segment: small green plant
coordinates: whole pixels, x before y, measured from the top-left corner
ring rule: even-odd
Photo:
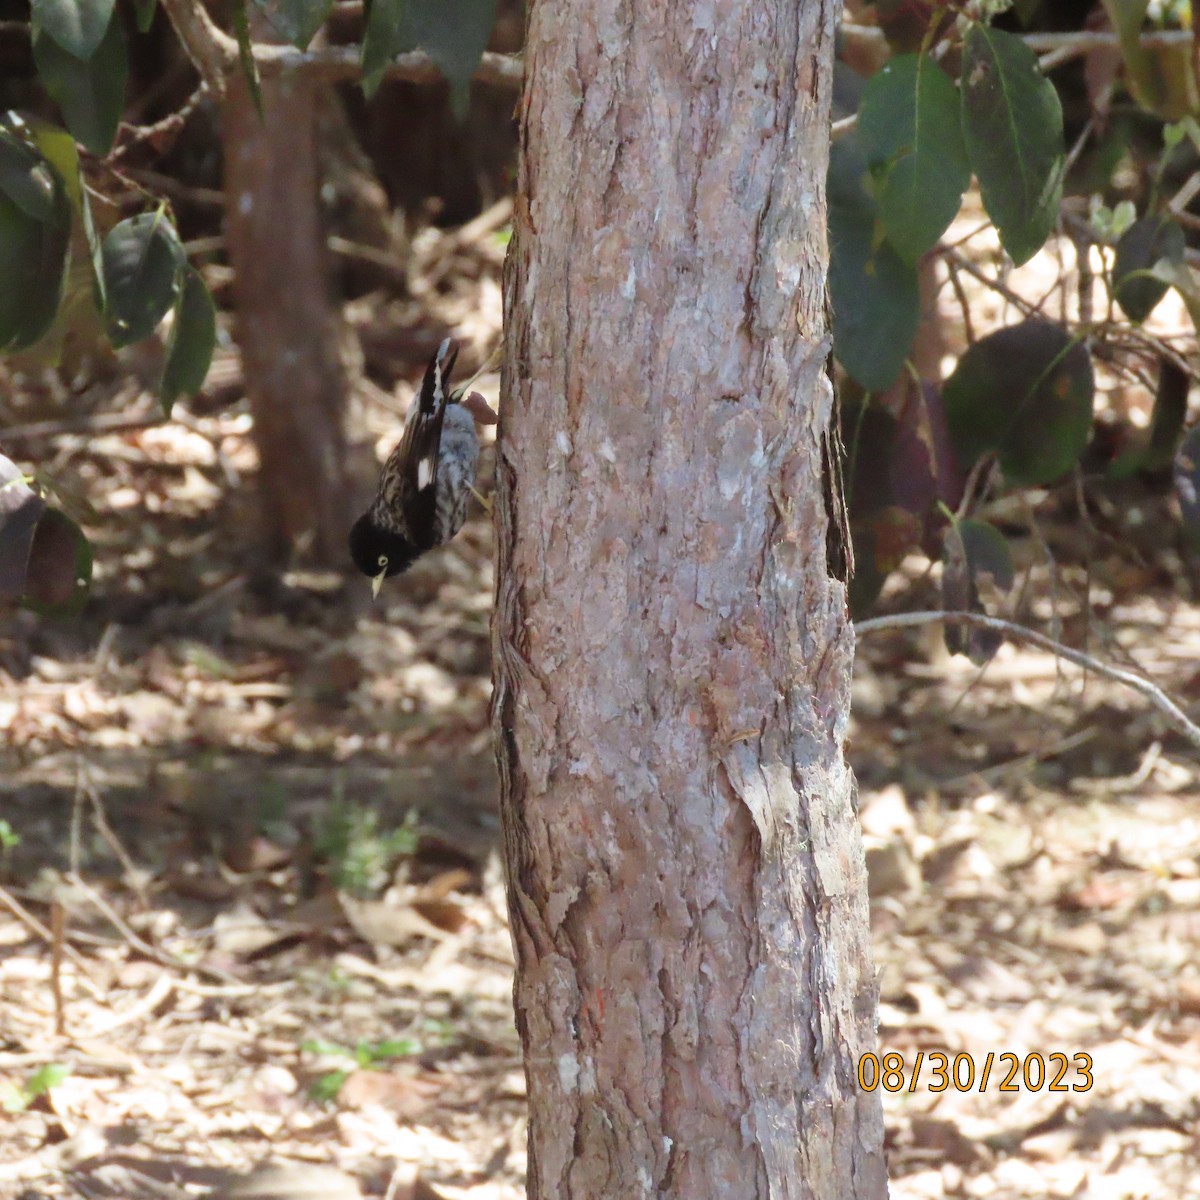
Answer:
[[[374,1070],[382,1063],[398,1058],[408,1057],[420,1052],[421,1044],[414,1039],[402,1038],[373,1043],[360,1040],[353,1048],[336,1043],[314,1040],[303,1042],[300,1048],[306,1052],[323,1057],[343,1057],[353,1060],[354,1066],[327,1071],[314,1080],[308,1090],[309,1097],[321,1103],[333,1103],[352,1070]]]
[[[21,837],[6,820],[0,819],[0,876],[8,875],[12,853],[21,841]]]
[[[358,897],[370,896],[385,886],[397,861],[415,852],[418,838],[416,812],[410,812],[398,829],[380,830],[378,812],[365,806],[348,804],[338,798],[326,811],[315,828],[313,846],[316,857],[326,864],[331,878],[336,887]]]
[[[71,1066],[59,1063],[48,1063],[36,1070],[20,1088],[10,1084],[0,1100],[0,1108],[9,1113],[19,1113],[25,1111],[38,1097],[47,1093],[53,1088],[61,1084],[72,1072]]]

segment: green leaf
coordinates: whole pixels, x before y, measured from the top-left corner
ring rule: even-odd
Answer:
[[[22,350],[35,342],[51,327],[60,304],[69,260],[71,225],[70,201],[61,178],[43,156],[5,130],[0,130],[0,329],[0,351]]]
[[[169,417],[173,403],[181,395],[194,396],[203,386],[211,361],[216,341],[216,314],[211,296],[201,276],[189,266],[184,273],[182,289],[176,308],[160,390],[160,397],[165,415]]]
[[[102,314],[107,308],[107,291],[104,277],[102,243],[96,226],[89,199],[85,193],[81,207],[81,220],[85,238],[89,251],[94,289],[94,306]]]
[[[1179,224],[1165,213],[1141,218],[1128,228],[1117,243],[1113,271],[1113,289],[1116,300],[1128,317],[1138,323],[1144,322],[1166,293],[1169,283],[1151,272],[1162,259],[1172,264],[1183,264],[1186,246],[1184,233]]]
[[[1060,327],[1042,319],[1030,319],[990,334],[967,349],[943,389],[948,426],[964,468],[985,453],[996,452],[1007,479],[1016,484],[1046,484],[1058,478],[1076,463],[1091,429],[1094,383],[1091,359],[1083,345],[1072,340]]]
[[[115,8],[115,0],[31,0],[31,15],[34,34],[43,33],[74,58],[86,61],[97,51],[108,28]]]
[[[44,616],[63,618],[76,615],[85,604],[91,579],[93,561],[90,543],[76,522],[57,509],[47,509],[37,524],[30,549],[26,590],[23,597],[24,606]]]
[[[332,9],[334,0],[278,0],[272,4],[269,0],[255,0],[256,7],[263,12],[271,27],[280,37],[302,50],[306,50],[317,32],[324,23]]]
[[[65,187],[71,203],[78,207],[84,202],[84,192],[80,169],[78,149],[75,140],[68,132],[52,122],[35,117],[10,113],[5,120],[6,127],[28,144],[32,145],[50,164],[57,172]]]
[[[95,155],[104,156],[111,149],[124,105],[128,68],[124,35],[115,11],[101,42],[92,55],[86,59],[75,56],[47,35],[35,29],[32,40],[33,54],[39,77],[46,89],[58,105],[67,128],[76,139]]]
[[[389,1039],[374,1044],[363,1042],[359,1042],[359,1051],[366,1050],[366,1065],[395,1058],[407,1057],[420,1053],[422,1048],[420,1042],[412,1038]]]
[[[361,51],[361,84],[365,98],[370,99],[378,89],[387,66],[397,54],[414,48],[411,26],[406,20],[408,0],[369,0]]]
[[[183,252],[173,226],[161,212],[143,214],[123,221],[113,228],[104,240],[101,250],[109,339],[116,349],[151,337],[166,312],[176,303],[179,273],[185,264]]]
[[[336,1070],[319,1077],[310,1084],[308,1091],[310,1098],[320,1103],[331,1103],[335,1101],[350,1072],[345,1070]]]
[[[486,48],[495,22],[496,0],[409,0],[408,9],[415,44],[428,53],[451,84],[451,102],[457,116],[461,119],[465,116],[469,101],[469,84]]]
[[[5,456],[0,455],[0,601],[16,602],[25,594],[30,550],[35,529],[47,507],[45,501],[30,487],[25,475],[18,466]]]
[[[1175,262],[1168,258],[1161,258],[1151,269],[1152,274],[1176,289],[1182,300],[1196,329],[1200,331],[1200,284],[1194,271],[1185,262]]]
[[[264,120],[264,113],[260,77],[257,63],[254,57],[247,5],[247,0],[233,0],[232,9],[232,19],[239,52],[239,60],[260,120]]]
[[[1186,421],[1191,380],[1189,374],[1172,360],[1164,357],[1160,360],[1158,381],[1145,452],[1139,466],[1144,470],[1154,472],[1166,470],[1175,460]]]
[[[1103,6],[1119,39],[1125,67],[1123,82],[1139,106],[1168,122],[1178,122],[1196,112],[1198,102],[1196,76],[1190,41],[1167,44],[1159,42],[1143,42],[1141,35],[1150,7],[1148,0],[1103,0]],[[1156,4],[1157,16],[1161,21],[1163,5]]]
[[[986,522],[973,519],[951,521],[944,534],[942,591],[943,609],[948,612],[985,612],[980,600],[979,585],[986,575],[1001,592],[1010,591],[1016,575],[1010,548],[1000,531]],[[950,654],[966,654],[979,666],[992,659],[1002,641],[1002,636],[991,630],[959,625],[945,624],[944,639]]]
[[[0,136],[0,191],[12,201],[24,215],[37,222],[52,220],[58,205],[56,176],[51,164],[31,145],[6,129]]]
[[[72,1074],[72,1069],[69,1065],[51,1062],[46,1064],[31,1074],[24,1086],[23,1090],[27,1097],[32,1100],[58,1086]]]
[[[1017,37],[980,24],[971,24],[964,40],[961,82],[963,132],[970,163],[978,179],[985,208],[995,224],[1005,249],[1018,266],[1038,252],[1054,226],[1061,197],[1064,165],[1062,112],[1056,89],[1039,71],[1035,56]]]
[[[906,554],[920,544],[922,522],[914,514],[896,506],[886,506],[863,518],[852,521],[851,527],[855,564],[855,570],[849,585],[849,605],[856,619],[867,615],[881,592],[889,574],[898,567]]]
[[[142,33],[148,32],[152,25],[156,10],[157,0],[134,0],[135,17],[138,30]]]
[[[850,135],[832,146],[828,178],[829,241],[830,247],[829,288],[833,311],[835,353],[846,371],[868,391],[883,390],[894,381],[904,363],[917,328],[919,312],[918,282],[915,268],[904,262],[889,244],[876,238],[876,206],[862,184],[868,169],[856,139]]]
[[[913,262],[936,244],[957,213],[971,173],[963,141],[959,99],[953,83],[927,55],[906,55],[894,59],[870,79],[864,90],[858,123],[858,136],[867,161],[877,179],[876,195],[880,218],[892,245],[907,262]]]

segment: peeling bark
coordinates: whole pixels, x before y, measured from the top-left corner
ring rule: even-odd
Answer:
[[[842,584],[827,573],[822,454],[833,402],[825,369],[825,182],[835,4],[799,0],[535,0],[528,29],[519,195],[506,281],[506,356],[497,486],[496,727],[513,934],[518,957],[517,1018],[525,1049],[531,1111],[529,1196],[550,1199],[650,1196],[697,1200],[802,1197],[874,1200],[885,1194],[880,1098],[857,1089],[857,1056],[872,1047],[875,1004],[862,850],[843,748],[853,647]]]

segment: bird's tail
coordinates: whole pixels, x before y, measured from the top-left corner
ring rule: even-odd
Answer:
[[[448,384],[458,353],[458,345],[450,338],[445,338],[427,366],[419,396],[419,409],[422,414],[433,414],[445,405],[448,395]]]

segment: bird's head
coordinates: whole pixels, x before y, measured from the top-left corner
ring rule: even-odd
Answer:
[[[420,554],[418,548],[403,535],[380,526],[366,513],[356,521],[349,535],[349,549],[355,564],[362,573],[372,578],[372,591],[376,598],[384,580],[406,570]]]

